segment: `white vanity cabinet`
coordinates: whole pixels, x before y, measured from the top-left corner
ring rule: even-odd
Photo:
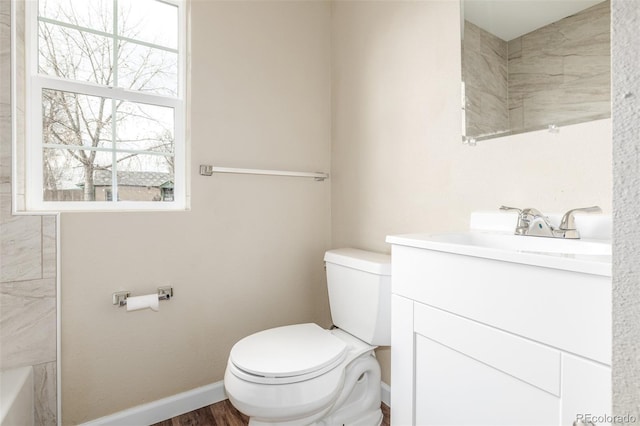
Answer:
[[[496,255],[497,250],[468,254],[436,244],[433,249],[426,236],[399,236],[386,239],[392,243],[392,426],[417,425],[497,425],[571,426],[579,415],[603,416],[611,413],[611,276],[599,269],[593,274],[593,268],[580,266],[579,262],[588,262],[591,256],[551,253],[551,267],[544,266],[545,260],[519,264],[516,252],[513,258]],[[564,270],[556,258],[567,257],[570,266]],[[603,261],[603,256],[592,256],[595,261]]]

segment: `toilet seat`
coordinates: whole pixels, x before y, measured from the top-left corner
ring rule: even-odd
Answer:
[[[328,331],[312,323],[290,325],[269,329],[248,336],[236,343],[230,353],[229,362],[230,372],[239,378],[250,382],[264,384],[280,384],[295,383],[308,380],[324,374],[342,363],[347,356],[348,348],[345,342]]]

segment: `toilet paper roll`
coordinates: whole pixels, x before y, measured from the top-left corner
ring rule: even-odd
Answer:
[[[149,308],[155,311],[159,311],[159,300],[157,294],[151,294],[147,295],[130,297],[127,298],[127,304],[126,302],[127,311],[134,311]]]

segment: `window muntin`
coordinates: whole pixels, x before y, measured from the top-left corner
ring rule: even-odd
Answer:
[[[28,203],[27,208],[37,210],[185,208],[184,113],[184,4],[162,0],[39,0],[29,19],[39,35],[29,43],[31,64],[30,95],[30,114],[33,124],[29,131]],[[163,196],[170,192],[174,197]],[[117,10],[115,22],[113,10]]]

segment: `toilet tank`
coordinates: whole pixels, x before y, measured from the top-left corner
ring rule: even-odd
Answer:
[[[390,346],[391,328],[391,256],[383,254],[348,248],[326,251],[325,256],[329,300],[333,324],[343,330],[357,337],[370,345],[383,346]]]

